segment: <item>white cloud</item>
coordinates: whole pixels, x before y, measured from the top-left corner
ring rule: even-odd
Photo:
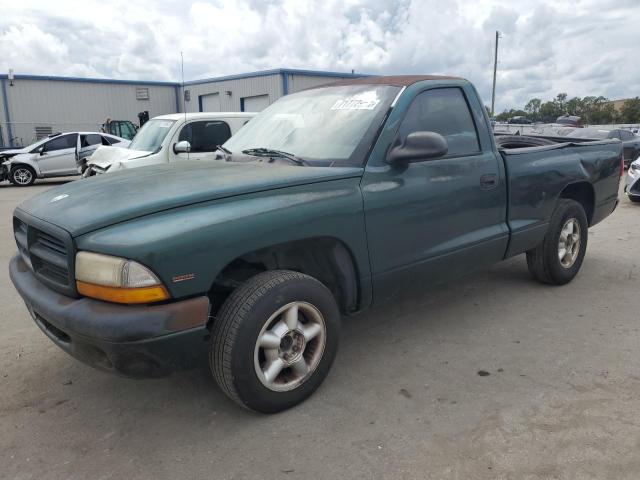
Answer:
[[[185,55],[185,78],[190,79],[282,67],[337,70],[387,74],[418,73],[444,73],[464,76],[475,83],[486,103],[490,102],[494,31],[502,31],[497,93],[497,108],[523,105],[533,95],[547,100],[563,90],[571,95],[601,95],[616,98],[640,95],[640,66],[635,65],[636,25],[640,19],[640,3],[636,0],[507,1],[493,0],[329,0],[321,1],[287,0],[228,0],[185,2],[166,0],[100,0],[46,2],[27,0],[5,5],[0,20],[0,71],[14,70],[23,73],[162,80],[179,80],[181,50]]]

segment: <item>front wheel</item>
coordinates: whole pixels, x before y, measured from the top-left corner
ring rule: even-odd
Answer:
[[[578,202],[567,199],[560,199],[552,215],[546,235],[541,244],[526,253],[528,268],[533,277],[544,283],[562,285],[571,281],[577,274],[582,264],[586,250],[588,237],[588,226],[587,219],[584,209]]]
[[[24,165],[19,165],[12,168],[9,175],[9,179],[12,184],[19,186],[27,186],[31,185],[35,182],[36,176],[35,171],[31,167]]]
[[[221,388],[232,400],[249,409],[264,413],[275,413],[291,407],[303,401],[317,389],[326,377],[337,352],[340,324],[340,314],[333,295],[324,285],[312,277],[293,271],[278,270],[257,274],[235,290],[225,302],[213,324],[209,357],[212,374]]]

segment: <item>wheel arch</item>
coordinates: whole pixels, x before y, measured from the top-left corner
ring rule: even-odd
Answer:
[[[271,270],[292,270],[312,276],[321,282],[331,291],[342,313],[352,313],[359,309],[362,294],[358,268],[355,257],[349,247],[340,239],[330,236],[320,236],[301,239],[259,248],[240,255],[227,263],[217,274],[210,287],[208,294],[212,301],[212,315],[213,317],[224,301],[239,285],[258,273]]]
[[[586,181],[577,181],[579,182],[572,183],[566,186],[561,192],[558,198],[573,200],[581,204],[587,217],[588,224],[591,225],[595,209],[595,192],[592,184]]]

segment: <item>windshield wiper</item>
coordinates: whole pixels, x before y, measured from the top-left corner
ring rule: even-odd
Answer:
[[[278,150],[265,148],[252,148],[241,151],[244,154],[255,156],[264,156],[273,157],[284,158],[296,164],[302,166],[309,164],[302,159],[293,154],[286,152]]]

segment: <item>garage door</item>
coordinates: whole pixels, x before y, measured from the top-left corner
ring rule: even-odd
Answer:
[[[268,94],[264,94],[266,95],[261,95],[241,98],[243,106],[242,111],[249,112],[259,112],[266,108],[269,104],[269,98]]]
[[[200,95],[200,111],[205,112],[221,112],[220,97],[220,93],[213,93],[215,94]]]

